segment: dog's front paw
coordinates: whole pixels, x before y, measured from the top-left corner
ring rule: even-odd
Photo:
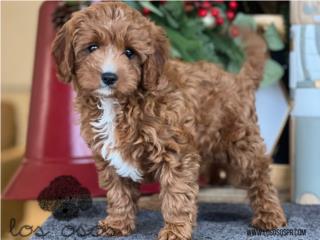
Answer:
[[[252,223],[253,226],[259,229],[266,230],[271,230],[276,228],[283,227],[287,225],[287,222],[284,214],[283,211],[278,211],[280,212],[272,212],[260,214],[253,218]]]
[[[184,223],[183,225],[177,224],[173,224],[169,223],[171,224],[166,224],[160,231],[158,236],[158,240],[191,240],[191,235],[192,227],[190,226],[186,226]]]
[[[106,219],[99,221],[98,226],[98,235],[103,236],[125,236],[130,234],[134,231],[135,227],[135,226],[134,222],[130,221],[126,221],[114,220],[110,219],[107,217]]]

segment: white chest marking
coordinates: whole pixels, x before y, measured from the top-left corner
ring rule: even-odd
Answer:
[[[101,111],[99,118],[94,120],[90,123],[93,128],[93,130],[96,134],[94,140],[98,142],[94,145],[94,149],[100,151],[102,157],[107,161],[115,168],[117,173],[121,176],[131,178],[133,181],[138,182],[142,180],[142,176],[139,170],[128,163],[124,161],[120,153],[116,148],[115,135],[114,137],[115,127],[115,123],[114,100],[107,98],[101,98],[98,107]]]

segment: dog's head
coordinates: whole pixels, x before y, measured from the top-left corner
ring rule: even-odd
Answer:
[[[54,41],[52,50],[54,58],[58,67],[58,77],[65,82],[69,82],[73,81],[77,90],[108,96],[114,94],[129,95],[140,88],[149,89],[155,89],[157,85],[165,64],[168,57],[169,45],[164,31],[139,13],[139,12],[120,2],[110,2],[106,3],[97,3],[81,11],[75,13],[69,21],[59,30]]]

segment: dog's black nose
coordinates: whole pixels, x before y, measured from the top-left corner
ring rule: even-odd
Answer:
[[[116,74],[109,72],[105,72],[107,73],[103,73],[101,76],[102,80],[105,84],[109,86],[109,85],[113,85],[116,81],[118,78]]]

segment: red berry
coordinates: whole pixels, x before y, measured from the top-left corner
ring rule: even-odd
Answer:
[[[221,17],[217,17],[216,20],[217,25],[223,25],[224,21],[225,20]]]
[[[205,17],[207,15],[208,11],[207,9],[200,8],[198,11],[198,16],[201,17]]]
[[[148,15],[151,13],[150,9],[144,7],[142,10],[143,15],[147,16]]]
[[[212,8],[211,11],[211,15],[215,17],[219,16],[220,12],[218,8]]]
[[[192,2],[184,2],[184,8],[185,12],[192,12],[194,10],[194,6],[193,6]]]
[[[210,8],[211,6],[210,2],[206,1],[204,2],[200,5],[204,8]]]
[[[238,7],[238,3],[236,1],[233,1],[229,2],[229,7],[233,10],[237,9]]]
[[[159,1],[160,5],[166,4],[164,3],[168,2],[165,0],[161,0]]]
[[[230,35],[233,37],[235,37],[239,36],[240,32],[238,27],[234,26],[231,26],[230,29]]]
[[[227,11],[227,14],[226,15],[228,20],[231,21],[234,19],[235,15],[236,14],[232,11]]]

